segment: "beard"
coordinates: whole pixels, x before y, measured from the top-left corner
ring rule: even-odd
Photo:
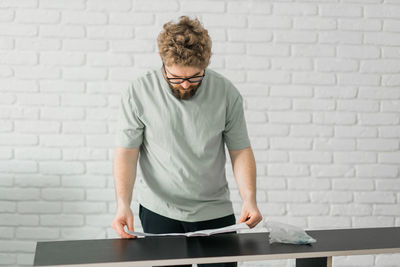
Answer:
[[[170,83],[168,82],[170,88],[173,94],[177,99],[182,100],[187,100],[193,97],[195,94],[198,88],[200,87],[201,83],[195,85],[191,85],[186,89],[185,89],[180,85],[176,85],[175,87]]]

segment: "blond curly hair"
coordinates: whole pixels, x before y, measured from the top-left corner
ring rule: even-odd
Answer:
[[[197,18],[191,19],[186,16],[181,16],[179,22],[175,24],[171,21],[163,25],[163,30],[159,35],[157,39],[160,55],[164,64],[168,66],[174,65],[201,68],[199,69],[204,69],[208,66],[210,62],[212,42],[207,30],[203,27],[201,23]]]

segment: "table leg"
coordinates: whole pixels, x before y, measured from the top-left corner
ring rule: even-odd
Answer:
[[[332,257],[320,257],[316,258],[300,258],[296,259],[296,267],[332,267]]]

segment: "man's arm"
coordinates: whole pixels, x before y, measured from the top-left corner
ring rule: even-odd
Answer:
[[[246,222],[251,228],[255,227],[262,219],[262,216],[257,206],[256,195],[256,166],[253,152],[250,146],[244,149],[238,150],[229,150],[233,170],[236,181],[238,185],[241,197],[243,201],[241,216],[238,223]]]
[[[131,238],[133,236],[126,233],[123,228],[126,224],[129,231],[134,231],[133,214],[130,208],[134,183],[136,178],[137,164],[140,146],[132,149],[118,147],[115,149],[114,160],[114,182],[116,195],[117,207],[117,212],[112,224],[113,229],[123,238]]]

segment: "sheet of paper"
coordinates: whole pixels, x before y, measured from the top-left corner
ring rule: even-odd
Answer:
[[[200,236],[208,236],[222,233],[231,232],[239,230],[250,229],[248,225],[246,223],[242,223],[240,224],[236,224],[229,226],[221,228],[213,229],[202,230],[193,232],[181,233],[175,233],[159,234],[155,234],[139,232],[133,232],[128,230],[124,230],[128,233],[132,235],[140,237],[153,236],[185,236],[189,237]]]

